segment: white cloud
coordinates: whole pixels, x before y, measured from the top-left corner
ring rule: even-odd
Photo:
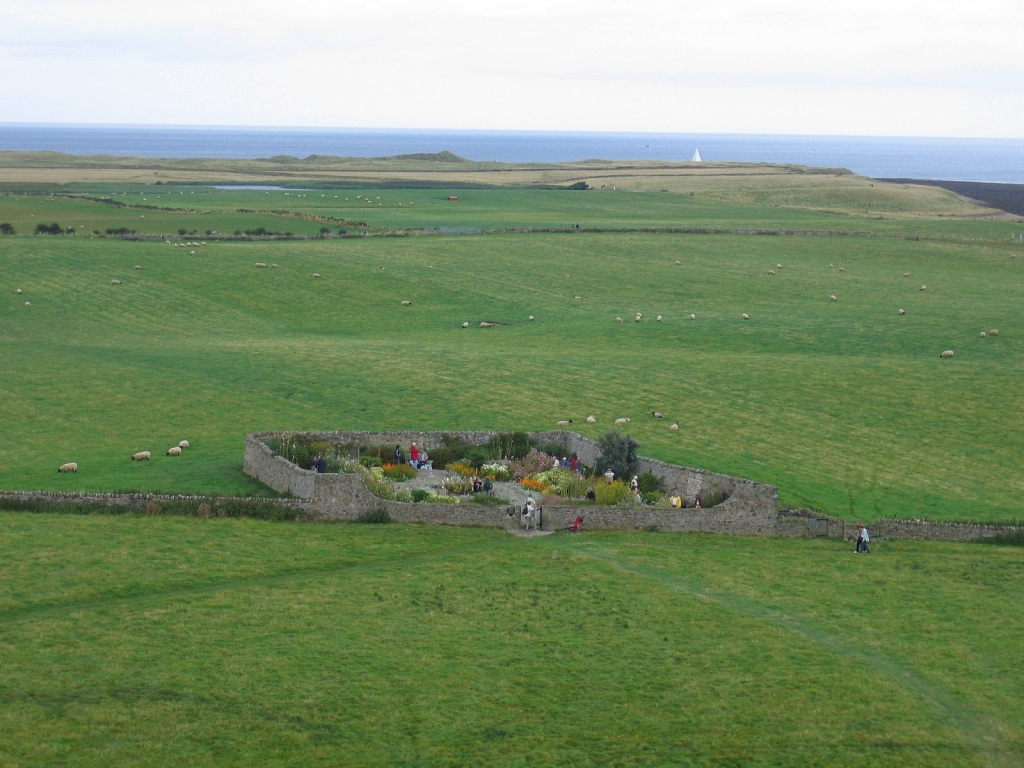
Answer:
[[[0,121],[21,121],[632,130],[1024,136],[1024,111],[1018,105],[1024,82],[1016,31],[1024,26],[1024,6],[1016,0],[981,0],[977,2],[838,2],[731,0],[716,3],[555,0],[459,0],[334,2],[288,0],[146,2],[138,0],[0,0],[0,68],[7,74]]]

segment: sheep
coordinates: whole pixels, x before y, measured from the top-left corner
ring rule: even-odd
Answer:
[[[782,269],[782,267],[781,263],[778,263],[776,266],[777,269]]]
[[[24,305],[27,307],[32,307],[31,302],[27,301],[26,301]]]
[[[845,268],[840,267],[838,272],[845,273]]]
[[[987,335],[985,331],[981,331],[979,335],[980,338],[986,338]]]
[[[673,423],[670,427],[669,429],[672,430],[677,430],[680,428],[679,427],[678,423]]]
[[[643,316],[641,312],[636,312],[636,315],[637,317],[642,319]]]
[[[402,301],[401,302],[401,306],[410,306],[412,305],[412,301],[408,300],[404,300]]]
[[[77,472],[78,467],[77,463],[71,462],[62,465],[57,471],[60,473]]]
[[[469,328],[470,325],[469,322],[464,322],[461,327],[464,328]]]
[[[267,264],[260,262],[256,262],[255,265],[256,268],[267,268]]]
[[[314,279],[318,279],[322,277],[321,276],[319,273],[314,272],[312,275],[312,276]]]
[[[574,295],[573,298],[575,300],[581,300],[582,297],[578,295]]]
[[[620,419],[616,419],[614,423],[618,425],[623,424],[629,423],[631,419],[627,418],[618,418]]]
[[[772,276],[776,275],[776,274],[775,270],[770,269],[766,271],[768,275]]]
[[[910,272],[906,272],[902,274],[904,278],[908,278],[912,275],[911,274]]]
[[[693,320],[697,319],[696,318],[696,314],[691,313],[690,315],[690,319]]]
[[[528,321],[534,321],[535,319],[533,315],[529,315],[531,316],[528,316]]]
[[[144,268],[140,265],[135,265],[134,269],[137,270],[141,270]]]
[[[279,265],[275,263],[270,264],[270,268],[277,269],[279,268]]]
[[[990,337],[991,336],[998,336],[999,332],[998,329],[993,329],[988,332]]]
[[[191,250],[190,253],[190,255],[194,256],[195,254],[195,250]]]
[[[616,317],[616,322],[618,323],[622,323],[624,322],[622,318],[620,317]]]
[[[178,443],[180,448],[185,449],[189,448],[190,446],[189,441],[187,440],[183,440]]]
[[[922,285],[920,289],[921,291],[925,291],[927,288],[927,286],[926,285]]]
[[[661,315],[657,315],[656,319],[659,323],[660,322],[663,320],[663,316]]]
[[[567,420],[561,420],[557,422],[556,423],[557,426],[568,426],[572,424],[573,420],[569,419]]]
[[[132,461],[143,461],[151,459],[151,451],[142,451],[134,454],[131,458]]]
[[[480,322],[479,327],[484,328],[489,328],[494,327],[495,323],[488,322],[484,321]]]
[[[830,295],[829,300],[836,303],[837,299],[836,295],[832,294],[834,295]]]
[[[944,350],[940,355],[941,358],[952,358],[954,355],[954,351],[952,350]]]
[[[167,450],[166,455],[169,456],[180,456],[182,452],[181,447],[177,446],[173,446]]]
[[[596,419],[593,415],[589,415],[585,420],[589,423],[596,423]]]
[[[829,266],[830,269],[834,268],[834,266],[835,265],[831,264]]]
[[[20,295],[21,294],[23,293],[22,289],[18,288],[16,289],[16,293]]]
[[[743,320],[747,320],[749,319],[749,315],[745,313],[744,312],[741,316],[742,321]]]
[[[681,261],[680,260],[676,260],[675,263],[677,265],[681,265]]]
[[[111,282],[112,285],[120,285],[121,283],[121,281],[116,279],[111,280]]]
[[[898,310],[898,314],[902,316],[903,315],[905,315],[905,310],[901,308],[901,309]]]
[[[203,241],[199,243],[201,246],[205,246],[208,244],[204,241]]]
[[[164,242],[166,242],[166,244],[170,245],[172,241],[168,240]]]
[[[639,323],[642,319],[642,316],[638,314],[635,318],[635,322]]]
[[[652,415],[654,419],[659,419],[663,418],[663,414],[659,412],[655,411],[652,411]]]

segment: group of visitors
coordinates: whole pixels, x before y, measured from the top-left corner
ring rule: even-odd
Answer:
[[[472,479],[472,488],[474,494],[483,493],[488,496],[492,495],[494,487],[493,483],[490,477],[486,477],[482,479],[475,475]]]
[[[582,463],[574,453],[571,458],[570,458],[564,456],[560,461],[557,456],[553,457],[553,468],[556,469],[561,468],[568,469],[575,474],[582,476],[583,467]]]
[[[412,442],[409,451],[409,465],[416,469],[432,469],[427,452],[418,448],[416,442]],[[401,449],[400,445],[396,444],[393,463],[397,465],[405,463],[405,456]]]
[[[689,508],[689,504],[687,500],[679,495],[678,491],[674,490],[669,498],[670,506],[675,509]],[[693,507],[695,509],[702,509],[702,504],[701,499],[698,495],[695,499]]]

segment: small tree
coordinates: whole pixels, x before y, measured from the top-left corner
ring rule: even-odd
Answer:
[[[14,226],[9,223],[5,222],[0,224],[0,234],[5,235],[15,235],[16,233]]]
[[[177,230],[177,234],[182,237],[183,237],[187,234],[187,230],[184,228],[180,228]]]
[[[624,436],[614,431],[606,434],[599,440],[600,453],[596,465],[598,473],[602,474],[610,469],[617,478],[624,479],[635,474],[638,463],[637,451],[639,447],[638,443],[628,436]]]
[[[327,236],[330,232],[330,229],[325,226],[320,228],[319,232],[322,238]]]

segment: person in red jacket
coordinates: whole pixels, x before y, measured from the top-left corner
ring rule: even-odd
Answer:
[[[410,465],[414,468],[418,469],[419,463],[419,451],[415,442],[412,442],[409,454],[410,460]]]

